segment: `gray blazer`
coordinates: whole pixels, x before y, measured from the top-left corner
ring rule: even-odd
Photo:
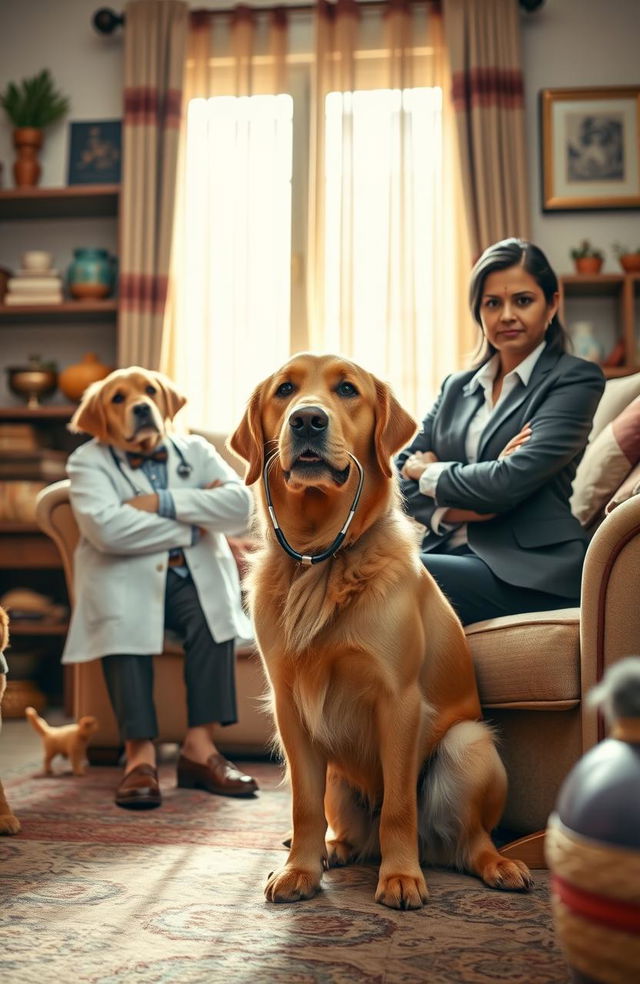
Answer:
[[[468,544],[499,578],[511,584],[569,597],[578,597],[587,536],[569,507],[572,483],[592,426],[592,419],[604,389],[605,379],[599,366],[567,354],[557,354],[544,349],[526,386],[519,383],[489,420],[480,438],[477,463],[467,464],[464,444],[468,425],[485,396],[482,388],[472,394],[464,390],[477,370],[456,373],[447,378],[434,405],[424,420],[421,433],[395,459],[399,469],[412,451],[431,451],[443,462],[456,462],[439,476],[436,500],[419,492],[418,481],[400,478],[406,511],[429,529],[421,545],[424,552],[436,549],[451,533],[436,534],[430,530],[430,519],[436,507],[460,508],[498,515],[492,520],[468,524]],[[527,443],[505,459],[496,460],[506,444],[530,421],[533,433]]]

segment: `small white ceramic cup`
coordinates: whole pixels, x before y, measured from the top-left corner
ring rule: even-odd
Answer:
[[[22,268],[30,271],[45,272],[52,268],[53,257],[50,252],[38,250],[31,250],[23,253],[21,258]]]

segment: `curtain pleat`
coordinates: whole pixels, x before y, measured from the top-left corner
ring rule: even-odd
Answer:
[[[179,134],[182,106],[182,91],[189,6],[180,0],[132,0],[126,6],[123,155],[120,221],[119,334],[118,364],[122,366],[136,364],[152,369],[160,368],[163,339],[163,324],[168,289]]]
[[[452,94],[455,107],[466,205],[473,253],[477,257],[489,244],[510,236],[528,237],[530,227],[524,118],[524,94],[518,6],[513,0],[442,0],[446,42],[452,69]]]

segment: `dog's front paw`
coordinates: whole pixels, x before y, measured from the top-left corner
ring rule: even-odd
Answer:
[[[352,844],[343,840],[334,839],[326,841],[327,861],[327,867],[329,868],[345,866],[351,863],[355,860],[357,853]]]
[[[11,835],[16,834],[20,831],[21,827],[19,820],[14,815],[9,813],[9,814],[0,815],[0,834],[6,834]]]
[[[429,895],[426,883],[421,871],[414,874],[409,875],[399,874],[380,876],[374,900],[389,907],[403,910],[421,908],[428,900]]]
[[[271,902],[295,902],[313,897],[320,886],[320,878],[313,871],[286,866],[281,870],[270,874],[265,889],[265,898]]]
[[[527,866],[519,860],[510,860],[497,856],[490,860],[482,870],[481,877],[486,884],[494,888],[503,890],[522,891],[530,890],[534,885],[532,876]]]

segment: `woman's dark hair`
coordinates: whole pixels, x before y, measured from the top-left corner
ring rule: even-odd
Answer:
[[[475,264],[471,273],[469,296],[470,309],[475,321],[482,327],[480,312],[484,286],[487,276],[495,271],[507,269],[520,264],[524,270],[535,279],[542,291],[548,304],[553,302],[554,296],[559,290],[557,277],[541,249],[530,242],[516,238],[509,238],[489,246],[482,254]],[[549,350],[560,354],[566,352],[569,346],[569,339],[556,312],[546,332],[546,339]],[[483,335],[474,365],[474,369],[487,362],[497,350]]]

